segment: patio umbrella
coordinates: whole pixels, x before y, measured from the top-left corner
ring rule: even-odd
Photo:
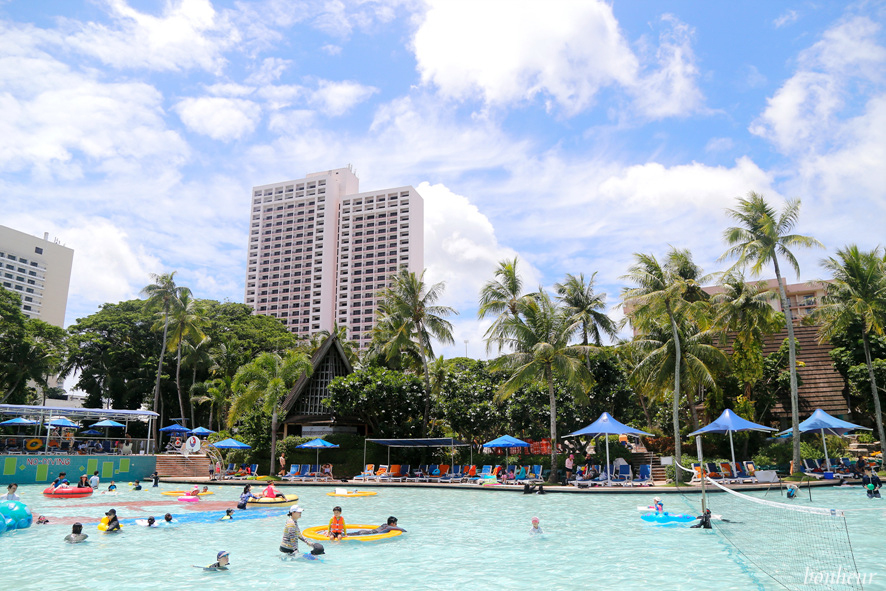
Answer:
[[[32,425],[37,424],[37,422],[21,417],[17,417],[12,419],[1,422],[0,421],[0,425],[6,426],[19,425]]]
[[[99,435],[103,434],[99,431],[91,428],[80,432],[83,435]]]
[[[205,436],[216,432],[211,430],[210,430],[201,426],[189,432],[193,435],[201,436]]]
[[[50,426],[54,427],[71,428],[75,428],[79,426],[65,417],[59,417],[54,419],[53,419],[47,423]]]
[[[608,435],[619,435],[623,434],[630,435],[641,435],[651,436],[653,435],[623,424],[616,420],[608,412],[603,412],[598,419],[588,426],[569,434],[563,437],[585,435],[596,437],[602,435],[606,436],[606,454],[607,464],[606,468],[607,478],[607,485],[611,485],[611,474]]]
[[[816,409],[810,417],[799,424],[800,433],[814,431],[819,431],[822,438],[826,463],[830,467],[825,438],[825,433],[836,435],[840,436],[857,429],[867,430],[871,429],[836,418],[821,409]],[[792,434],[792,428],[778,434],[779,436]]]
[[[166,427],[159,429],[160,432],[169,433],[186,433],[190,430],[178,424],[173,424]]]
[[[321,438],[318,438],[311,441],[299,445],[295,448],[310,449],[316,449],[316,454],[317,458],[316,460],[319,466],[319,449],[326,449],[339,448],[339,445],[331,443],[326,441]]]
[[[219,449],[251,449],[250,445],[243,443],[231,438],[229,438],[221,441],[209,444]]]
[[[111,420],[107,419],[93,424],[89,428],[102,427],[125,427],[125,425],[118,422]]]
[[[737,472],[733,441],[733,432],[748,431],[776,431],[776,429],[751,422],[739,416],[730,409],[725,409],[717,419],[708,425],[688,435],[693,436],[709,433],[728,434],[730,443],[733,473]]]
[[[508,435],[504,435],[482,445],[485,448],[506,448],[506,462],[505,466],[508,467],[509,449],[516,447],[530,447],[529,443]]]

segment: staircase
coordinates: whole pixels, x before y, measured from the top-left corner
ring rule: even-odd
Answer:
[[[187,457],[177,454],[170,454],[166,455],[157,455],[156,469],[160,477],[208,477],[212,463],[206,455],[198,454],[192,454]]]
[[[651,464],[652,470],[652,478],[655,484],[664,484],[666,481],[666,468],[660,464],[660,456],[651,452],[636,452],[632,453],[630,462],[633,474],[638,474],[640,464]]]

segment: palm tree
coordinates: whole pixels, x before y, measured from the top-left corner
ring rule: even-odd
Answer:
[[[514,317],[518,314],[518,305],[523,295],[523,281],[517,270],[518,258],[516,257],[512,260],[505,259],[499,262],[499,266],[494,273],[494,279],[488,282],[481,288],[478,312],[478,318],[482,319],[490,315],[497,315],[496,319],[486,332],[484,337],[487,343],[487,352],[491,349],[493,343],[497,344],[500,350],[505,336],[502,332],[505,325],[505,318]]]
[[[434,358],[431,342],[432,337],[444,344],[454,344],[451,323],[444,317],[459,313],[450,307],[436,305],[446,286],[441,282],[428,286],[424,283],[424,272],[419,276],[403,267],[392,279],[392,286],[381,291],[379,307],[377,311],[378,325],[384,328],[385,341],[380,344],[380,352],[388,359],[400,355],[402,351],[416,351],[420,357],[425,384],[422,436],[426,436],[430,417],[431,387],[428,360]]]
[[[278,414],[281,403],[297,381],[302,375],[310,376],[314,370],[311,361],[305,353],[300,351],[288,351],[284,356],[274,353],[265,352],[249,363],[239,368],[232,385],[236,396],[233,400],[228,416],[228,427],[232,427],[240,417],[260,406],[266,412],[271,414],[271,439],[270,464],[272,471],[275,464]]]
[[[212,339],[206,335],[195,343],[191,342],[197,339],[193,336],[186,338],[182,343],[182,366],[192,370],[192,374],[191,389],[197,382],[196,380],[198,369],[207,369],[213,365],[213,361],[209,348]],[[196,425],[194,417],[194,411],[193,400],[189,398],[191,415],[192,427]]]
[[[683,367],[681,341],[678,323],[686,322],[687,318],[701,319],[706,308],[701,284],[706,278],[693,262],[689,251],[672,248],[668,254],[664,266],[652,255],[635,253],[636,263],[629,268],[629,272],[624,278],[634,283],[636,287],[623,289],[622,296],[624,306],[629,309],[628,317],[634,326],[642,331],[661,323],[662,317],[669,324],[674,351],[673,376],[674,392],[672,414],[675,443],[675,457],[679,459],[682,453],[679,423],[679,411],[682,394],[681,383],[681,371]],[[693,420],[697,423],[691,390],[687,389]],[[681,472],[676,470],[676,479],[682,479]]]
[[[172,300],[172,306],[166,321],[167,327],[171,324],[172,329],[167,346],[169,351],[176,351],[176,385],[182,420],[186,417],[180,380],[180,373],[182,362],[182,349],[184,341],[188,338],[193,339],[198,344],[207,338],[201,329],[206,323],[205,312],[199,302],[193,298],[190,289],[184,287],[179,289],[178,297]],[[193,411],[190,415],[193,423]]]
[[[821,243],[813,238],[790,233],[797,223],[801,201],[789,199],[781,213],[776,212],[765,200],[763,196],[751,191],[746,198],[739,198],[737,208],[726,211],[740,225],[727,228],[724,233],[724,239],[730,247],[719,259],[738,258],[733,268],[740,268],[750,264],[753,276],[759,276],[765,266],[771,263],[774,267],[788,334],[793,440],[793,466],[800,466],[800,443],[796,362],[796,347],[792,317],[779,266],[779,255],[785,259],[800,277],[799,264],[790,249],[796,247],[822,247]]]
[[[169,315],[173,301],[178,295],[179,289],[176,285],[174,279],[175,271],[164,274],[149,274],[152,282],[141,290],[141,294],[147,297],[147,309],[158,309],[163,313],[164,323],[161,351],[159,357],[157,376],[154,391],[153,412],[157,413],[160,400],[160,387],[164,355],[167,347],[167,336]],[[159,421],[154,421],[153,442],[156,450],[158,443],[158,435]]]
[[[820,323],[819,338],[825,340],[858,324],[862,324],[862,341],[869,377],[881,450],[886,456],[886,444],[880,399],[871,356],[870,334],[883,335],[886,318],[886,262],[880,247],[868,252],[861,252],[856,245],[851,245],[836,252],[837,258],[830,257],[822,261],[822,267],[831,272],[833,277],[832,283],[826,284],[826,293],[822,305],[813,312],[812,321]]]
[[[231,377],[221,377],[205,382],[201,382],[193,384],[190,390],[191,398],[192,403],[201,404],[208,402],[210,403],[210,407],[208,428],[212,430],[214,415],[224,416],[224,410],[233,393],[232,387],[233,381]],[[221,425],[223,419],[219,419],[217,424]]]
[[[617,333],[617,325],[601,310],[605,309],[606,293],[594,293],[594,284],[596,273],[595,271],[586,283],[583,273],[576,276],[567,273],[564,283],[555,283],[555,289],[558,294],[558,300],[564,304],[569,312],[573,314],[580,324],[578,331],[581,335],[581,345],[587,345],[591,342],[598,347],[602,345],[601,332],[614,339]],[[586,359],[589,370],[590,368],[590,355]]]
[[[548,389],[550,412],[551,465],[551,483],[558,479],[557,433],[557,410],[554,386],[555,379],[570,387],[577,399],[584,400],[595,381],[583,362],[591,347],[586,345],[571,345],[570,341],[581,323],[567,308],[557,306],[544,291],[540,291],[532,297],[522,298],[519,304],[519,314],[505,317],[500,337],[513,353],[503,355],[492,362],[491,368],[511,370],[511,376],[501,387],[495,398],[496,403],[503,401],[524,385],[539,384]]]
[[[714,295],[711,300],[715,308],[713,324],[721,333],[721,337],[724,342],[728,334],[734,335],[732,346],[733,374],[744,384],[745,396],[748,400],[753,400],[752,390],[754,385],[763,375],[763,343],[765,335],[775,333],[783,323],[782,315],[775,311],[769,303],[771,292],[764,282],[754,284],[745,282],[744,276],[738,272],[725,274],[722,286],[723,292]]]

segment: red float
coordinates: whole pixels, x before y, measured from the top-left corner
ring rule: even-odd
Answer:
[[[54,488],[50,486],[43,491],[43,496],[54,498],[80,498],[92,495],[94,491],[91,487],[66,487]]]

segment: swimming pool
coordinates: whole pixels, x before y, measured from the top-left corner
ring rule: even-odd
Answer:
[[[369,589],[381,587],[388,591],[423,589],[606,589],[693,590],[714,588],[736,590],[781,588],[745,562],[715,531],[656,526],[640,520],[636,505],[647,501],[646,496],[575,494],[526,495],[493,491],[379,488],[377,496],[358,498],[327,497],[334,487],[285,487],[284,493],[297,492],[306,511],[300,521],[302,528],[328,523],[332,507],[339,504],[348,523],[381,523],[392,514],[409,533],[388,541],[372,543],[327,542],[323,562],[281,561],[278,549],[287,509],[238,511],[233,522],[218,522],[225,505],[234,507],[240,488],[213,485],[211,501],[184,504],[158,492],[178,488],[172,484],[133,492],[124,483],[117,497],[97,494],[85,499],[45,499],[40,485],[23,486],[18,490],[34,513],[50,516],[50,524],[0,535],[0,587],[17,591],[48,588],[112,590],[150,588],[209,590],[234,588],[309,589]],[[866,589],[886,589],[886,542],[882,533],[886,520],[886,503],[883,511],[849,513],[848,524],[859,569],[880,574]],[[813,505],[853,509],[874,506],[859,487],[841,490],[813,490]],[[170,511],[182,521],[171,529],[151,529],[134,525],[131,520]],[[110,507],[116,508],[125,531],[110,535],[100,533],[94,525]],[[218,550],[230,551],[231,570],[209,574],[191,566],[212,563]],[[697,499],[663,494],[668,510],[695,513]],[[72,545],[62,542],[74,519],[83,520],[88,542]],[[529,536],[530,518],[539,516],[545,536]],[[715,512],[719,493],[710,497]]]

